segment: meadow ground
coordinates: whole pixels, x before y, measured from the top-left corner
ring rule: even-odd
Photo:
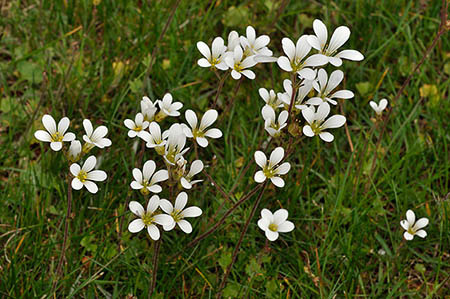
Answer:
[[[122,122],[136,113],[143,95],[156,99],[169,92],[187,108],[203,112],[213,101],[218,83],[214,73],[195,64],[201,56],[195,45],[200,40],[210,43],[215,35],[226,38],[231,29],[243,34],[248,24],[271,37],[270,47],[277,57],[282,54],[281,39],[286,36],[296,40],[302,33],[312,34],[312,20],[320,17],[330,29],[347,25],[353,32],[345,48],[357,49],[366,56],[363,62],[344,62],[345,88],[355,91],[355,97],[341,105],[347,118],[353,152],[343,127],[335,131],[335,141],[329,144],[303,137],[290,158],[292,169],[286,177],[286,188],[267,187],[260,205],[271,209],[286,208],[296,228],[276,242],[268,242],[256,224],[259,214],[252,220],[224,292],[224,296],[249,298],[374,297],[450,298],[449,100],[450,49],[448,34],[443,35],[397,101],[390,103],[391,115],[378,150],[376,144],[381,129],[375,125],[373,111],[368,104],[369,100],[392,99],[432,42],[439,28],[441,1],[373,0],[311,1],[200,1],[181,1],[165,34],[158,40],[169,17],[174,1],[54,1],[0,1],[0,199],[0,293],[3,298],[50,296],[54,280],[61,298],[146,296],[151,278],[153,245],[147,234],[130,234],[126,227],[133,217],[126,206],[127,200],[140,199],[129,187],[138,156]],[[155,297],[206,298],[215,295],[254,198],[239,207],[216,233],[191,248],[184,248],[188,241],[205,231],[226,209],[218,210],[226,199],[206,180],[189,193],[190,203],[202,207],[204,215],[192,221],[194,230],[189,236],[178,230],[163,235]],[[252,155],[266,135],[260,113],[263,102],[257,93],[260,86],[282,91],[282,81],[289,76],[274,63],[256,66],[256,80],[243,80],[237,95],[232,94],[237,82],[229,78],[225,83],[217,108],[221,114],[218,125],[225,137],[212,142],[199,156],[209,166],[204,170],[236,201],[254,185],[253,176],[257,168]],[[42,128],[41,119],[46,112],[58,119],[66,115],[72,120],[71,131],[81,135],[83,117],[107,125],[113,146],[101,152],[101,167],[109,176],[95,196],[85,191],[75,192],[64,276],[54,275],[62,245],[66,206],[67,166],[63,158],[32,137],[34,131]],[[405,242],[400,224],[408,209],[413,209],[418,217],[428,217],[427,238]],[[155,45],[157,49],[151,73],[147,74]],[[229,112],[221,112],[234,95],[234,102]],[[153,151],[144,152],[144,159],[156,159]],[[375,150],[379,154],[372,174],[371,167]],[[168,257],[181,250],[176,260]]]

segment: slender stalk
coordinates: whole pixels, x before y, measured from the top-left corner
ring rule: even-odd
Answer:
[[[229,111],[231,107],[238,92],[242,82],[244,79],[244,77],[242,77],[237,83],[233,91],[233,94],[231,99],[227,105],[225,110],[224,111],[223,115],[227,114]]]
[[[152,266],[153,264],[152,278],[151,285],[149,289],[148,298],[152,298],[151,297],[155,289],[156,285],[157,274],[159,257],[160,248],[162,241],[162,232],[160,238],[156,241],[154,250],[153,259]]]
[[[292,87],[292,91],[291,100],[289,105],[288,116],[288,122],[287,127],[288,129],[292,121],[292,111],[294,104],[297,91],[296,80],[296,74],[293,74],[291,77]]]
[[[183,251],[188,248],[193,246],[204,239],[210,235],[220,227],[228,216],[243,203],[246,201],[258,191],[258,190],[263,186],[259,184],[246,195],[243,197],[230,208],[210,229],[199,236],[192,241],[187,244],[183,250]],[[180,251],[175,254],[168,259],[171,260],[182,253],[182,251]]]
[[[72,192],[71,179],[70,175],[68,175],[68,179],[67,204],[67,210],[65,220],[65,225],[63,241],[62,249],[60,257],[58,264],[56,273],[62,277],[62,271],[63,261],[65,257],[66,246],[68,235],[70,216],[71,212],[72,198]]]
[[[406,87],[409,83],[414,75],[419,69],[425,61],[432,49],[436,46],[438,41],[443,34],[449,29],[447,24],[448,12],[448,1],[443,0],[441,10],[441,22],[437,33],[430,46],[426,50],[424,54],[419,62],[398,91],[396,95],[392,100],[391,103],[395,103],[400,97],[403,93]],[[392,107],[388,112],[384,120],[377,142],[372,162],[369,178],[373,176],[378,155],[378,151],[390,117],[392,113],[393,109]],[[367,192],[371,180],[369,179],[367,182],[365,188],[365,193]]]
[[[255,213],[262,198],[265,188],[267,184],[267,180],[263,186],[254,204],[250,214],[243,228],[239,239],[237,244],[236,245],[232,256],[232,260],[230,264],[228,266],[224,275],[224,277],[219,287],[219,293],[217,294],[217,298],[220,299],[222,296],[222,291],[226,284],[228,277],[235,262],[237,258],[238,253],[244,237],[248,229],[250,223]]]

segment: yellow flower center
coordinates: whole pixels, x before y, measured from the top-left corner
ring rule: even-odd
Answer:
[[[212,67],[216,67],[214,66],[220,63],[220,62],[217,58],[213,57],[210,62],[211,66]]]
[[[407,231],[409,234],[413,235],[417,232],[412,228],[414,227],[409,227]]]
[[[268,229],[274,232],[276,232],[278,229],[278,225],[277,225],[273,223],[271,223],[268,228],[270,228]]]
[[[296,58],[295,60],[291,61],[291,66],[293,70],[292,72],[296,72],[302,69],[303,68],[303,64],[300,59]]]
[[[80,170],[79,175],[78,173],[77,177],[83,184],[87,179],[87,172],[83,170]]]
[[[205,133],[200,130],[196,128],[194,129],[193,130],[193,134],[194,138],[200,137],[204,137]]]
[[[171,215],[175,222],[178,222],[184,218],[181,214],[182,211],[180,210],[175,209],[171,212],[170,216]]]
[[[320,134],[321,130],[320,126],[321,124],[316,121],[314,121],[310,126],[312,130],[316,135]]]
[[[142,130],[142,126],[136,126],[133,130],[137,132],[143,131]]]
[[[52,142],[60,142],[62,141],[64,136],[58,132],[55,133],[51,135]]]
[[[241,62],[237,62],[239,63],[235,63],[234,66],[234,70],[238,72],[242,72],[243,71],[243,67],[241,66]]]
[[[263,168],[263,172],[266,177],[266,178],[270,178],[274,177],[276,173],[274,169],[272,167],[266,166]]]
[[[153,213],[149,213],[145,212],[142,217],[142,220],[146,226],[148,226],[152,224],[154,220],[154,215]]]

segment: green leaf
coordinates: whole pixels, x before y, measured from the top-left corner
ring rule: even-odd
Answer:
[[[37,64],[25,61],[23,61],[18,63],[17,68],[22,78],[30,82],[31,83],[40,83],[43,81],[43,77],[42,73],[43,71]]]
[[[361,96],[367,96],[370,92],[372,90],[372,86],[370,82],[361,82],[356,84],[356,88]]]

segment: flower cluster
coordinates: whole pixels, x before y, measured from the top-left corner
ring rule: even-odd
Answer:
[[[62,118],[57,125],[53,117],[47,114],[42,117],[42,122],[46,130],[39,130],[34,133],[35,138],[41,141],[50,143],[50,148],[55,151],[59,151],[63,149],[63,142],[71,142],[69,147],[65,153],[65,155],[70,165],[70,173],[73,177],[71,183],[72,189],[79,190],[85,187],[90,193],[97,193],[98,188],[94,181],[105,181],[107,177],[106,171],[98,170],[94,170],[97,163],[96,157],[92,155],[86,158],[82,167],[77,163],[82,157],[90,152],[94,147],[103,148],[108,147],[112,144],[110,139],[105,138],[109,130],[104,126],[100,126],[94,129],[90,120],[86,119],[82,122],[86,133],[82,136],[85,143],[82,146],[80,141],[76,139],[75,133],[67,132],[71,121],[66,117]]]
[[[180,110],[184,105],[180,102],[174,102],[171,93],[166,93],[162,100],[151,101],[148,97],[144,97],[141,102],[141,111],[135,115],[134,121],[128,118],[123,123],[128,129],[128,137],[133,138],[137,137],[146,143],[146,148],[153,150],[156,156],[161,156],[161,160],[164,164],[164,169],[157,170],[157,165],[154,159],[145,162],[142,170],[135,167],[132,171],[134,180],[130,184],[131,188],[139,191],[144,198],[150,197],[148,201],[147,211],[136,201],[130,202],[130,210],[139,218],[130,223],[128,228],[130,232],[137,232],[146,227],[151,238],[157,241],[160,237],[160,232],[157,225],[161,225],[166,232],[173,229],[177,226],[186,233],[192,232],[192,225],[184,218],[201,216],[202,210],[196,206],[185,208],[188,198],[187,192],[179,192],[173,203],[166,199],[160,199],[158,195],[149,195],[163,193],[165,184],[168,188],[170,196],[175,189],[190,189],[196,184],[203,180],[193,178],[203,170],[204,166],[203,161],[196,159],[189,163],[187,153],[189,149],[186,145],[188,139],[191,139],[195,147],[199,146],[203,148],[207,147],[211,139],[221,138],[222,133],[218,128],[210,128],[218,118],[218,111],[211,109],[206,111],[199,121],[196,113],[192,110],[186,110],[185,119],[187,123],[172,123],[168,129],[163,131],[161,129],[162,122],[168,117],[175,118],[181,115]]]

